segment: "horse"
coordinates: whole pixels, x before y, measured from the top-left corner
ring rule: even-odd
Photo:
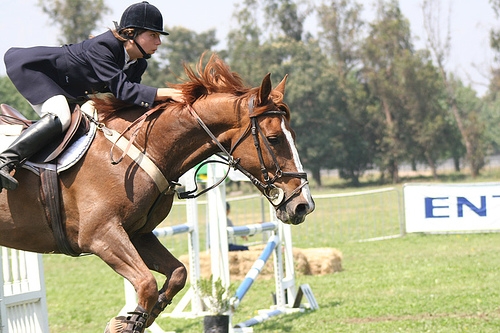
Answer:
[[[185,266],[164,247],[153,233],[156,226],[166,218],[172,207],[178,179],[186,172],[211,156],[222,152],[229,166],[242,171],[275,207],[277,216],[282,222],[295,225],[303,222],[314,206],[307,179],[294,143],[295,135],[290,126],[290,110],[283,100],[287,75],[273,90],[269,73],[265,76],[259,87],[247,87],[239,75],[231,70],[227,64],[214,53],[203,66],[203,56],[194,69],[184,65],[187,78],[182,82],[171,85],[183,91],[184,101],[162,101],[149,108],[122,105],[114,98],[93,99],[94,105],[99,112],[97,132],[87,151],[74,166],[60,173],[58,180],[61,215],[67,244],[71,253],[96,255],[134,286],[138,297],[137,307],[126,316],[111,318],[104,332],[143,332],[171,302],[173,297],[185,286],[187,275]],[[14,173],[20,184],[17,190],[0,192],[0,245],[40,253],[62,253],[46,212],[46,200],[41,195],[39,175],[19,167]],[[166,180],[166,188],[162,188],[137,160],[148,159],[161,174],[159,178]],[[128,140],[121,157],[117,158],[120,148],[104,136],[110,129],[122,134],[118,138]],[[151,271],[159,272],[167,278],[160,289]],[[133,158],[125,153],[130,149],[138,150],[142,158]]]

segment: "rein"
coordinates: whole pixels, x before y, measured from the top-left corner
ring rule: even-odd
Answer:
[[[269,142],[258,123],[258,118],[262,116],[278,115],[283,117],[286,113],[281,110],[272,110],[266,111],[260,114],[253,114],[254,106],[254,97],[249,98],[249,116],[251,121],[249,125],[229,151],[225,148],[199,116],[195,110],[191,105],[187,105],[188,110],[202,128],[210,137],[224,155],[217,154],[223,161],[208,160],[199,165],[195,173],[195,189],[183,192],[177,192],[178,199],[185,199],[196,198],[210,190],[220,185],[228,176],[231,167],[239,171],[249,178],[253,185],[256,185],[276,209],[288,202],[308,184],[306,172],[283,172],[272,149]],[[113,137],[118,135],[118,138],[107,138],[112,141],[113,145],[110,151],[110,156],[112,164],[117,164],[121,162],[125,156],[130,155],[135,162],[144,159],[144,163],[149,161],[145,155],[140,152],[136,152],[135,146],[133,144],[139,132],[147,118],[160,108],[148,110],[132,123],[120,134],[109,133],[106,137]],[[254,144],[259,158],[260,167],[264,182],[261,181],[245,169],[239,164],[240,160],[233,157],[232,154],[239,144],[250,134],[252,135]],[[196,180],[196,175],[200,168],[209,163],[221,163],[228,166],[226,173],[218,182],[199,192]],[[141,165],[155,181],[162,195],[171,193],[178,184],[174,182],[168,182],[160,171],[154,168],[143,167],[150,162]],[[287,197],[282,189],[273,184],[282,177],[293,177],[305,180]],[[265,147],[271,156],[275,167],[275,172],[273,178],[269,177],[269,172],[265,164],[261,145],[260,144],[259,136],[261,136]],[[123,153],[116,161],[113,156],[113,150],[117,146],[122,149]],[[132,131],[130,140],[122,140],[124,135],[127,131]],[[110,131],[101,124],[100,129],[106,133]]]
[[[254,97],[252,96],[249,101],[249,112],[251,121],[248,127],[229,151],[225,148],[210,130],[199,116],[192,106],[188,104],[188,110],[196,119],[199,124],[205,131],[224,154],[226,156],[217,155],[226,161],[225,162],[217,161],[205,161],[198,167],[195,173],[195,185],[196,183],[196,175],[199,169],[204,165],[208,163],[222,163],[227,165],[228,169],[223,177],[215,184],[196,194],[198,189],[197,184],[194,190],[178,193],[178,197],[181,199],[195,198],[216,187],[226,179],[229,173],[231,167],[241,172],[250,179],[251,182],[260,189],[272,204],[277,208],[283,205],[292,199],[302,188],[308,184],[306,172],[283,172],[280,167],[267,139],[258,124],[258,116],[277,115],[284,116],[286,113],[280,110],[270,110],[257,115],[252,114],[254,107]],[[249,133],[251,133],[259,159],[261,170],[265,183],[261,181],[246,170],[239,164],[239,159],[235,159],[232,154],[237,147]],[[300,178],[305,180],[286,198],[283,190],[273,184],[282,177],[293,177]],[[274,177],[270,178],[269,173],[265,165],[258,135],[262,136],[264,144],[271,156],[276,169]]]
[[[144,123],[149,116],[155,112],[159,110],[159,108],[154,108],[156,109],[151,109],[144,113],[127,127],[120,135],[116,141],[113,145],[110,151],[110,155],[111,163],[115,165],[121,162],[125,156],[127,156],[128,152],[132,146],[138,134]],[[128,140],[128,143],[118,160],[114,160],[113,153],[114,148],[116,144],[124,135],[126,133],[133,129],[130,140]]]
[[[111,164],[115,165],[120,163],[127,155],[144,170],[152,179],[156,185],[161,195],[166,195],[173,194],[178,183],[172,181],[168,181],[151,159],[150,159],[133,144],[140,130],[148,117],[155,112],[159,110],[159,108],[148,110],[133,122],[121,133],[119,133],[107,127],[86,114],[88,119],[96,124],[97,128],[103,132],[105,138],[109,140],[112,144],[110,151],[110,156]],[[114,156],[113,152],[115,147],[122,149],[122,155],[115,161]],[[129,141],[124,136],[124,134],[133,129],[133,132]]]

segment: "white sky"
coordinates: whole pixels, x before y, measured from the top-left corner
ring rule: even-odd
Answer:
[[[488,83],[486,76],[491,65],[493,55],[489,47],[489,28],[500,26],[500,22],[495,18],[488,0],[442,0],[442,13],[446,17],[451,4],[451,31],[452,45],[450,57],[447,65],[449,69],[456,73],[467,83],[471,84],[480,94],[484,92]],[[2,58],[8,48],[14,46],[57,45],[57,29],[52,26],[48,18],[37,5],[38,0],[0,0],[0,29],[1,33],[0,54]],[[164,16],[164,24],[171,26],[182,26],[197,32],[203,32],[214,27],[217,31],[217,37],[224,44],[226,35],[230,28],[236,26],[231,17],[234,10],[234,5],[240,0],[188,0],[180,1],[150,0],[150,3],[158,7]],[[423,0],[400,0],[400,5],[403,13],[410,21],[412,33],[421,40],[415,43],[417,48],[424,47],[425,36],[420,5]],[[141,0],[104,0],[113,11],[110,15],[106,16],[95,33],[103,32],[108,28],[113,27],[113,20],[119,21],[121,14],[126,7]],[[365,4],[365,11],[371,18],[373,9],[371,5]],[[5,67],[2,59],[0,63],[0,75],[5,75]],[[309,20],[307,30],[312,30],[315,24]],[[318,4],[321,0],[312,0]],[[371,0],[361,3],[371,3]]]

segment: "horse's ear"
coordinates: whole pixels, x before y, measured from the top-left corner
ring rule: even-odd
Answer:
[[[288,74],[286,74],[282,80],[275,89],[276,90],[280,92],[280,93],[284,95],[285,93],[285,85],[287,80]]]
[[[267,101],[272,89],[271,78],[270,80],[271,73],[268,73],[264,78],[261,84],[259,91],[259,104],[264,103],[262,102]]]

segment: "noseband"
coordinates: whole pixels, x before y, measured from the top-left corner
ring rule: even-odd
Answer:
[[[282,170],[275,155],[272,150],[269,142],[258,123],[258,117],[278,115],[283,117],[287,112],[280,110],[272,110],[264,112],[260,114],[253,114],[254,104],[254,97],[249,98],[249,116],[251,121],[248,127],[228,152],[198,115],[192,106],[188,106],[189,111],[197,120],[200,125],[226,156],[217,155],[223,159],[225,164],[229,167],[224,177],[214,185],[196,194],[197,187],[192,191],[178,193],[178,197],[182,199],[199,197],[198,196],[219,185],[227,177],[231,167],[239,171],[249,178],[251,182],[261,190],[276,209],[285,204],[298,194],[303,187],[308,184],[306,172],[286,172]],[[264,183],[250,173],[239,164],[240,159],[234,159],[232,154],[237,147],[249,133],[251,133],[260,163],[260,167],[263,177]],[[300,178],[305,180],[286,198],[283,190],[273,184],[282,177],[289,177]],[[271,156],[274,164],[275,172],[273,177],[268,176],[270,173],[265,165],[262,150],[260,143],[259,136],[261,136],[264,143],[265,147]],[[211,162],[221,162],[219,161],[206,161],[199,166],[197,171],[204,165]]]

